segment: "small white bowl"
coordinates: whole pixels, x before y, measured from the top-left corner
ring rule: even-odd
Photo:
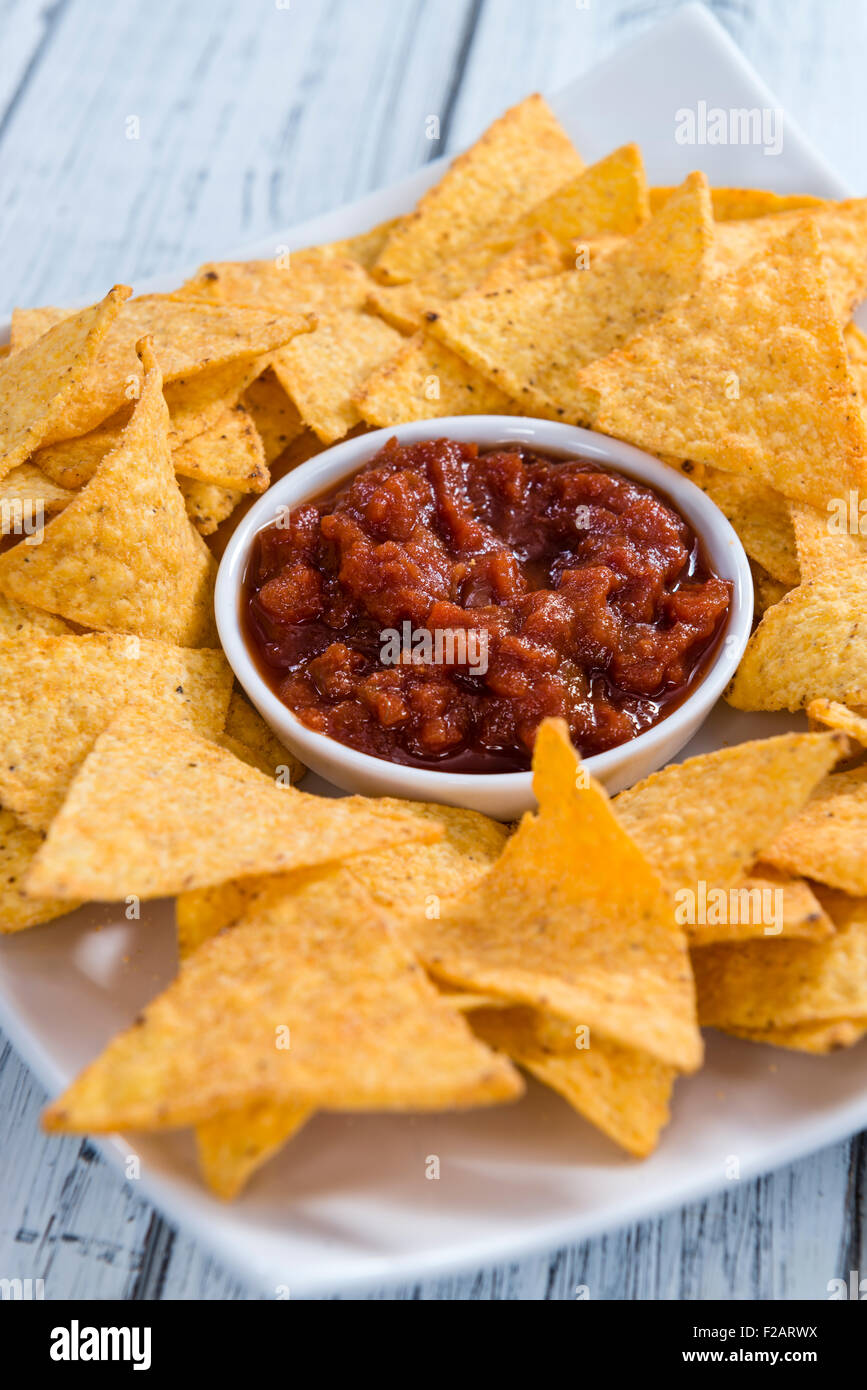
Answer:
[[[519,443],[562,456],[581,456],[653,487],[667,496],[703,541],[713,571],[732,583],[732,600],[725,631],[712,662],[693,692],[658,724],[624,744],[586,759],[587,769],[614,794],[672,759],[706,718],[736,670],[750,634],[753,612],[753,587],[748,561],[736,533],[714,503],[686,477],[632,446],[588,430],[539,419],[499,416],[464,416],[420,421],[372,432],[333,447],[286,475],[267,491],[242,519],[226,548],[217,577],[215,605],[218,630],[226,656],[243,688],[276,735],[305,765],[346,791],[375,796],[385,795],[469,807],[501,820],[510,820],[535,806],[531,773],[473,774],[421,769],[393,763],[353,749],[308,728],[278,699],[259,673],[242,634],[240,618],[242,587],[253,537],[287,507],[292,508],[329,490],[361,468],[393,436],[405,445],[441,437],[476,443],[483,449]]]

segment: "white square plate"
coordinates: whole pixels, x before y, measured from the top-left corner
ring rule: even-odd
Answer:
[[[370,1117],[318,1116],[256,1177],[240,1201],[226,1208],[202,1190],[188,1134],[105,1141],[102,1149],[118,1164],[132,1151],[142,1157],[142,1188],[161,1208],[267,1295],[286,1285],[294,1297],[418,1278],[563,1244],[693,1199],[724,1184],[726,1160],[736,1155],[744,1179],[867,1126],[867,1043],[828,1058],[812,1058],[709,1035],[707,1064],[697,1076],[677,1082],[673,1119],[655,1156],[640,1165],[625,1156],[552,1093],[532,1084],[520,1104],[461,1116]],[[652,183],[676,183],[693,167],[703,167],[712,183],[839,196],[847,192],[786,117],[782,152],[774,157],[748,145],[681,146],[674,141],[675,112],[682,107],[773,108],[776,103],[723,32],[701,7],[690,6],[630,48],[553,98],[553,105],[588,161],[626,141],[639,139]],[[0,942],[0,1025],[54,1095],[173,976],[176,967],[171,904],[148,904],[142,922],[126,923],[115,908],[84,908],[63,921]],[[409,207],[440,170],[431,164],[408,181],[243,251],[244,255],[272,255],[276,242],[295,247],[350,235]],[[721,705],[684,755],[794,726],[787,716],[742,716]],[[440,1180],[424,1177],[429,1154],[440,1157]],[[181,278],[174,275],[136,288],[172,288]]]

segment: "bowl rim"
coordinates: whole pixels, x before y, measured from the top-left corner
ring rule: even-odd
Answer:
[[[626,759],[639,756],[650,762],[660,745],[668,744],[676,726],[692,719],[697,705],[705,706],[698,722],[704,721],[734,674],[752,630],[754,596],[751,569],[740,539],[718,506],[685,475],[647,452],[618,439],[581,427],[534,417],[485,415],[426,418],[372,431],[336,443],[295,468],[271,485],[245,514],[229,540],[217,571],[214,605],[218,633],[226,658],[243,689],[275,732],[302,759],[339,761],[350,779],[388,778],[397,792],[411,799],[435,799],[447,791],[455,796],[494,782],[506,795],[531,786],[532,770],[507,773],[464,773],[405,765],[359,751],[306,727],[265,683],[246,645],[240,619],[241,589],[254,536],[287,507],[297,506],[359,471],[391,437],[405,444],[441,438],[477,443],[484,448],[520,443],[588,459],[644,483],[663,494],[686,519],[706,546],[714,572],[732,582],[732,598],[725,629],[718,640],[717,653],[696,686],[671,712],[635,738],[582,760],[586,771],[602,781]]]

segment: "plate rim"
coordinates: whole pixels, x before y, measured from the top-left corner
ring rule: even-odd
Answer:
[[[694,1182],[647,1202],[639,1185],[621,1201],[616,1215],[608,1208],[547,1218],[526,1232],[472,1236],[473,1249],[451,1245],[384,1256],[364,1252],[368,1264],[382,1261],[382,1269],[328,1274],[326,1269],[298,1279],[291,1287],[291,1296],[304,1298],[364,1291],[435,1278],[509,1260],[525,1259],[561,1245],[592,1239],[644,1219],[652,1219],[713,1194],[724,1186],[725,1178],[701,1173]],[[254,1246],[254,1254],[218,1219],[224,1207],[204,1189],[195,1189],[186,1180],[151,1169],[131,1190],[136,1197],[153,1204],[167,1220],[201,1245],[252,1288],[264,1291],[272,1271],[269,1258]],[[305,245],[305,238],[336,239],[361,232],[383,217],[382,200],[386,199],[396,213],[405,210],[455,157],[447,154],[391,184],[287,229],[221,254],[221,258],[247,258],[263,254],[280,238],[292,247]],[[715,49],[750,85],[760,99],[779,105],[767,85],[716,18],[700,3],[689,3],[674,12],[574,80],[574,87],[638,52],[646,42],[677,30],[691,31],[694,42]],[[742,1179],[751,1179],[847,1138],[867,1124],[867,1089],[863,1095],[837,1105],[829,1115],[810,1117],[743,1165]],[[40,1036],[24,1018],[4,985],[0,982],[0,1025],[20,1058],[50,1094],[66,1081]],[[786,112],[786,133],[827,182],[846,197],[850,190]],[[123,1161],[134,1147],[118,1136],[86,1136],[89,1142],[123,1178]],[[178,285],[178,271],[147,277],[136,286],[136,294]],[[0,342],[8,340],[10,317],[0,320]],[[800,1132],[810,1123],[815,1131],[808,1137]]]

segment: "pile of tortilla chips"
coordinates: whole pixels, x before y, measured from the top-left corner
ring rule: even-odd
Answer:
[[[676,188],[649,188],[635,144],[587,168],[540,96],[505,113],[406,216],[356,237],[264,261],[209,263],[173,294],[133,297],[120,285],[89,309],[16,309],[0,379],[0,932],[33,927],[86,902],[175,897],[181,967],[176,979],[46,1112],[46,1126],[62,1132],[194,1126],[202,1175],[215,1193],[229,1198],[319,1110],[444,1110],[518,1098],[528,1072],[632,1155],[650,1154],[668,1117],[675,1079],[702,1066],[702,1024],[751,1041],[825,1054],[867,1033],[867,504],[860,501],[867,479],[867,342],[850,317],[867,290],[867,204],[710,187],[698,171]],[[586,773],[561,723],[540,726],[533,761],[538,810],[510,829],[471,811],[384,799],[312,797],[292,785],[304,772],[234,685],[213,626],[215,560],[246,506],[276,478],[348,434],[421,418],[480,413],[530,414],[592,427],[636,443],[692,476],[733,522],[755,569],[758,624],[727,697],[736,709],[806,711],[801,731],[738,744],[665,768],[612,800]]]

